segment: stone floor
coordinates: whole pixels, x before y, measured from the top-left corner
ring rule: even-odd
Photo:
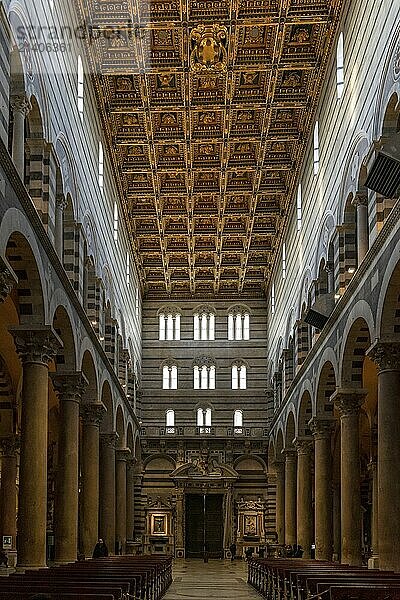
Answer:
[[[186,600],[206,598],[217,598],[221,600],[260,600],[260,595],[251,587],[247,583],[247,564],[239,559],[233,562],[225,560],[210,560],[207,564],[200,560],[192,559],[190,560],[174,560],[173,582],[163,600]]]

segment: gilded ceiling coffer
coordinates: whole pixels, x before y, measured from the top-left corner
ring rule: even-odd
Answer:
[[[190,40],[192,49],[190,59],[191,70],[196,73],[209,72],[213,72],[218,73],[226,71],[227,65],[227,49],[228,31],[225,26],[215,24],[211,26],[200,25],[192,30],[190,36]]]

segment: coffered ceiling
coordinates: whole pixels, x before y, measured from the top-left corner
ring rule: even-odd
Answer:
[[[314,111],[335,34],[342,0],[119,0],[76,0],[83,19],[93,28],[94,35],[87,45],[90,62],[97,73],[94,80],[105,129],[145,292],[148,297],[262,296],[273,264],[313,120]]]

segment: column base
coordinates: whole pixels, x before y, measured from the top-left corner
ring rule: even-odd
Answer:
[[[185,559],[185,549],[183,548],[176,548],[175,551],[175,558]]]
[[[368,569],[379,569],[379,557],[378,555],[374,555],[370,557],[368,561]]]
[[[76,560],[78,559],[72,559],[68,560],[55,560],[53,564],[53,566],[62,566],[66,565],[73,564],[78,561]]]

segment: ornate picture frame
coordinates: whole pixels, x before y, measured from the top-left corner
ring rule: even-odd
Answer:
[[[163,536],[167,535],[167,514],[151,514],[151,535],[158,535]]]

